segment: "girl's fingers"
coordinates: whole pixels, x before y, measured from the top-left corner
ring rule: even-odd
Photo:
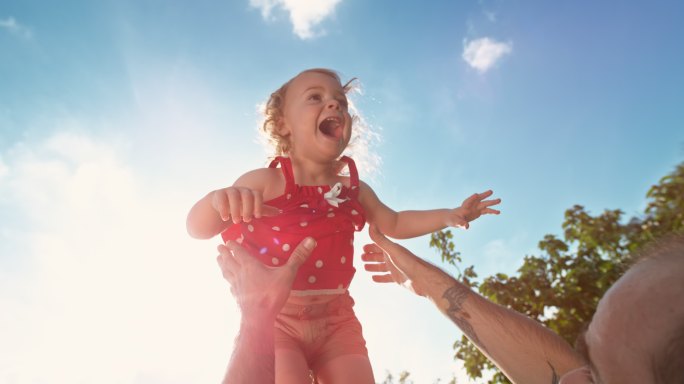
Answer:
[[[499,204],[501,201],[501,199],[496,199],[494,200],[482,201],[481,204],[481,206],[488,207],[490,206]]]
[[[279,209],[275,207],[268,205],[263,204],[261,207],[261,215],[264,216],[274,216],[278,215],[283,212]]]
[[[229,209],[228,200],[225,191],[221,190],[218,190],[213,192],[212,202],[214,209],[218,212],[220,216],[223,221],[228,221],[230,218],[230,213]]]
[[[237,189],[233,188],[226,189],[226,194],[228,195],[228,199],[230,211],[230,214],[234,224],[238,224],[242,221],[242,217],[241,212],[242,204],[241,200],[240,193]]]
[[[254,202],[253,209],[253,214],[255,218],[261,218],[262,214],[263,204],[263,197],[261,193],[257,191],[253,191],[253,198]]]
[[[500,214],[500,211],[498,210],[487,208],[482,211],[482,214]]]
[[[478,201],[482,199],[479,198],[479,196],[477,193],[470,196],[466,199],[463,201],[462,206],[466,206],[474,204]]]
[[[240,188],[239,190],[241,202],[242,203],[241,207],[242,211],[241,214],[243,222],[249,222],[252,218],[254,210],[254,195],[251,189],[244,188]]]

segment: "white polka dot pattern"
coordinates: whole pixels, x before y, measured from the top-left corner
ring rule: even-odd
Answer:
[[[232,239],[240,243],[267,266],[280,267],[286,264],[294,249],[304,236],[315,236],[318,242],[307,268],[303,268],[297,276],[293,286],[294,290],[344,289],[348,287],[354,273],[353,262],[354,247],[353,230],[363,228],[365,215],[358,201],[358,188],[354,191],[348,186],[341,186],[336,201],[337,205],[331,202],[328,191],[334,189],[329,186],[299,186],[291,179],[287,179],[287,189],[273,205],[281,211],[278,216],[267,216],[229,228],[222,236],[225,240]],[[291,177],[291,170],[284,177]]]

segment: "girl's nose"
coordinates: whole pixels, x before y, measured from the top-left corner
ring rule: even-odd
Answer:
[[[340,106],[339,102],[335,99],[332,99],[328,101],[326,107],[330,109],[339,109],[340,107]]]

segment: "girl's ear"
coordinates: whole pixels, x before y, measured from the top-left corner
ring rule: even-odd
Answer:
[[[277,134],[283,137],[285,137],[289,136],[290,132],[290,131],[289,127],[287,127],[282,116],[278,118],[278,119],[275,126],[275,130]]]

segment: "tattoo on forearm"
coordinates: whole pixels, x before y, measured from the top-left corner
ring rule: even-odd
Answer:
[[[551,384],[558,384],[560,379],[555,369],[551,364],[551,363],[547,361],[547,363],[551,369],[552,375],[551,380]]]
[[[486,347],[481,341],[469,321],[469,314],[463,310],[463,304],[471,293],[467,287],[458,284],[444,291],[443,297],[448,301],[449,306],[446,310],[446,312],[449,317],[473,343],[483,351],[487,351]]]

